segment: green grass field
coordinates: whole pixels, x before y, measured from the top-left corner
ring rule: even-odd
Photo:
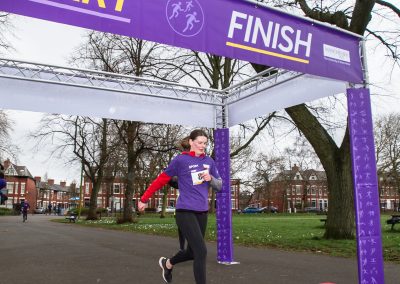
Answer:
[[[285,250],[304,251],[335,256],[350,257],[356,257],[356,240],[326,240],[322,238],[324,231],[323,223],[319,220],[324,216],[309,214],[247,214],[241,215],[233,215],[232,219],[233,227],[233,238],[235,244],[254,247],[262,247],[277,248]],[[177,228],[173,216],[169,215],[165,218],[161,218],[156,214],[146,214],[138,218],[138,223],[134,224],[127,224],[117,225],[114,218],[103,218],[97,221],[86,221],[81,218],[77,223],[82,225],[100,227],[111,229],[138,232],[177,237]],[[394,230],[390,232],[390,225],[386,225],[386,220],[390,217],[384,214],[381,218],[382,230],[383,250],[385,261],[400,263],[400,225],[396,225]],[[216,228],[215,215],[209,214],[208,228],[206,237],[208,241],[216,241]]]

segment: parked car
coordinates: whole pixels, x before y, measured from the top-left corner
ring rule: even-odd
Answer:
[[[168,213],[175,213],[175,207],[171,206],[166,206],[166,208],[165,212]],[[156,212],[158,213],[161,213],[162,209],[162,205],[160,205],[156,208]]]
[[[240,212],[242,213],[262,213],[262,209],[261,211],[262,208],[251,207],[247,207]]]
[[[34,213],[39,214],[44,214],[45,212],[45,208],[43,207],[38,207],[34,209]]]
[[[278,208],[274,206],[268,206],[260,208],[260,211],[263,213],[276,213],[278,212]]]
[[[321,211],[316,207],[305,207],[304,210],[304,212],[309,213],[317,213]]]

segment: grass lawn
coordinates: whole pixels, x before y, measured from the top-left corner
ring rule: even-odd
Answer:
[[[352,257],[356,257],[356,240],[326,240],[322,238],[324,231],[323,223],[319,220],[324,216],[309,214],[244,214],[238,215],[234,214],[232,218],[233,228],[233,238],[235,244],[254,247],[272,247],[286,250],[301,251],[307,251],[335,256]],[[97,221],[86,221],[82,218],[77,224],[104,228],[153,234],[171,236],[177,237],[177,228],[175,224],[175,220],[170,214],[165,218],[160,218],[158,214],[149,214],[147,213],[139,218],[137,224],[125,224],[117,225],[114,218],[103,218]],[[394,230],[390,232],[390,225],[385,224],[390,215],[381,215],[384,260],[392,262],[400,263],[400,226],[396,225]],[[216,241],[216,228],[215,215],[209,214],[208,228],[206,237],[208,241]],[[61,222],[69,222],[66,220],[61,220]]]

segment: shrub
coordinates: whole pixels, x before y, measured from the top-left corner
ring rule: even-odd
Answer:
[[[5,208],[0,208],[0,216],[13,215],[14,215],[14,213],[13,209]]]

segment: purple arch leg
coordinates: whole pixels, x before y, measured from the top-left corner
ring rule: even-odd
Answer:
[[[233,263],[233,250],[232,227],[231,195],[230,184],[230,166],[229,131],[228,127],[221,129],[216,129],[214,133],[215,141],[215,155],[216,165],[223,182],[222,190],[217,195],[217,208],[216,212],[217,230],[217,261],[221,263],[227,263],[225,264]]]
[[[353,88],[347,90],[351,154],[352,162],[356,224],[359,284],[384,284],[384,276],[381,233],[380,214],[380,206],[377,175],[374,146],[373,127],[369,89],[363,88],[357,89]]]

